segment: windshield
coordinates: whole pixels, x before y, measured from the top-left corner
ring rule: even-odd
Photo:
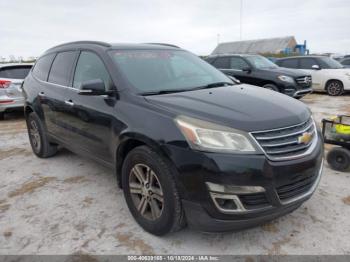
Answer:
[[[342,64],[335,60],[331,58],[327,57],[322,57],[320,58],[322,62],[322,68],[327,69],[337,69],[344,68],[344,66]]]
[[[226,82],[234,84],[228,77],[198,57],[188,52],[181,50],[117,50],[110,53],[116,64],[131,85],[137,89],[140,94],[146,93],[164,91],[184,91],[221,82]]]
[[[255,68],[260,69],[270,69],[275,68],[278,66],[266,58],[262,56],[246,56],[246,58]]]

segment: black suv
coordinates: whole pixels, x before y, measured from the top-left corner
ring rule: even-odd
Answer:
[[[180,48],[158,44],[111,44],[85,41],[66,44],[52,48],[40,57],[24,83],[24,90],[26,99],[25,112],[31,146],[37,156],[43,158],[53,156],[57,151],[58,145],[91,158],[114,169],[119,184],[123,189],[127,204],[135,220],[148,232],[159,235],[180,229],[187,223],[203,231],[221,231],[251,227],[290,212],[297,208],[313,194],[321,177],[323,157],[323,145],[319,131],[308,109],[303,103],[284,95],[261,88],[235,83],[222,73],[196,56]]]
[[[205,60],[226,74],[234,77],[241,81],[241,82],[266,88],[275,91],[280,92],[298,99],[312,92],[312,82],[311,75],[306,74],[301,71],[293,69],[287,69],[279,67],[265,57],[258,55],[234,55],[229,54],[225,55],[220,55],[210,56]]]

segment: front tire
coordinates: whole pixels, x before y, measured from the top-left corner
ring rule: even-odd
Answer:
[[[327,160],[332,169],[339,171],[346,171],[350,166],[350,151],[344,148],[338,147],[334,147],[336,148],[331,149],[328,154],[327,156]]]
[[[28,116],[26,120],[27,124],[28,133],[31,146],[34,153],[36,155],[41,158],[47,158],[52,156],[56,154],[57,152],[57,145],[51,144],[48,139],[46,132],[40,119],[37,115],[37,114],[33,112],[28,115]]]
[[[332,80],[328,82],[326,86],[326,90],[328,94],[328,95],[333,96],[339,96],[343,94],[344,90],[343,83],[341,81],[337,80]]]
[[[0,112],[0,120],[4,120],[5,116],[4,115],[5,113],[4,112]]]
[[[174,179],[175,172],[166,159],[147,146],[141,146],[132,150],[127,156],[123,164],[122,171],[122,184],[125,198],[130,211],[137,223],[146,231],[159,236],[172,232],[180,230],[184,225],[184,214],[179,196]]]
[[[277,86],[273,84],[266,84],[262,87],[276,92],[280,92]]]

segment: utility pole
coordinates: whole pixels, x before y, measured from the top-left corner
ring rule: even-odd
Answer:
[[[243,0],[240,0],[240,40],[242,40],[242,29],[243,25],[242,27],[243,15]]]

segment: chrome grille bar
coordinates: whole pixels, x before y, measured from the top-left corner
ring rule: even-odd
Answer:
[[[300,124],[288,127],[280,128],[271,130],[263,131],[252,132],[251,135],[259,145],[265,153],[269,159],[278,161],[300,157],[311,152],[315,146],[317,142],[317,132],[316,127],[312,118]],[[310,141],[305,141],[299,140],[304,137],[301,135],[309,135]]]

